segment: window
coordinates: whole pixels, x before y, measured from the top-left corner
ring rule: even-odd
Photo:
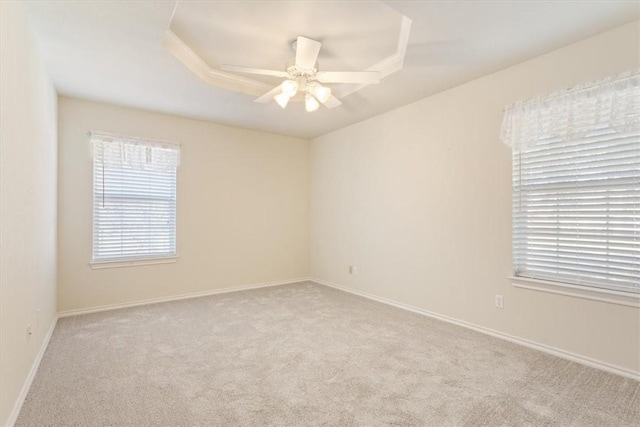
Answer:
[[[640,294],[640,125],[640,88],[638,74],[610,80],[515,106],[507,113],[502,133],[513,146],[513,185],[512,238],[514,276],[633,294]]]
[[[640,287],[640,133],[608,133],[570,141],[548,140],[531,149],[513,153],[513,259],[515,275],[520,276],[596,286],[615,290],[637,292]]]
[[[177,145],[92,133],[91,137],[93,148],[93,262],[126,261],[176,257],[176,175],[180,151]]]

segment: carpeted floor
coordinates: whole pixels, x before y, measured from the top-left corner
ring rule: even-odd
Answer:
[[[432,425],[542,425],[607,426],[638,425],[640,421],[640,383],[596,370],[452,325],[308,282],[125,309],[60,319],[18,420],[16,426],[175,426]]]

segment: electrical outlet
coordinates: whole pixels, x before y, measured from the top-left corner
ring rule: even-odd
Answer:
[[[349,264],[348,271],[350,275],[358,275],[358,270],[356,266],[350,265]]]
[[[495,307],[499,309],[504,309],[504,299],[502,295],[495,295]]]

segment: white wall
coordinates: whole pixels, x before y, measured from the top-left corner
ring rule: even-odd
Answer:
[[[14,409],[33,363],[55,318],[56,310],[56,122],[56,94],[40,60],[23,5],[19,2],[1,1],[0,6],[0,265],[0,425],[5,425]],[[26,326],[32,325],[32,336],[28,338]]]
[[[635,308],[515,288],[507,280],[511,272],[511,151],[498,139],[503,107],[516,100],[529,98],[638,67],[640,53],[638,24],[631,24],[586,40],[316,139],[312,142],[311,239],[312,276],[316,278],[578,354],[640,373],[640,313]],[[494,294],[504,294],[505,310],[494,309]],[[349,264],[359,266],[359,276],[349,276],[347,268]]]
[[[59,312],[226,288],[307,277],[309,272],[309,141],[302,140],[132,109],[61,97],[59,103],[59,217],[58,308]],[[182,143],[181,165],[178,170],[177,207],[177,263],[94,270],[89,265],[92,252],[92,163],[88,133],[90,129]]]

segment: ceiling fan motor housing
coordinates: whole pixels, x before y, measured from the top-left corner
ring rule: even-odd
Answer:
[[[317,61],[312,69],[307,69],[299,67],[295,62],[297,58],[293,57],[287,60],[286,65],[286,70],[292,78],[296,78],[302,76],[306,76],[309,78],[314,79],[316,74],[318,70],[318,65]]]

